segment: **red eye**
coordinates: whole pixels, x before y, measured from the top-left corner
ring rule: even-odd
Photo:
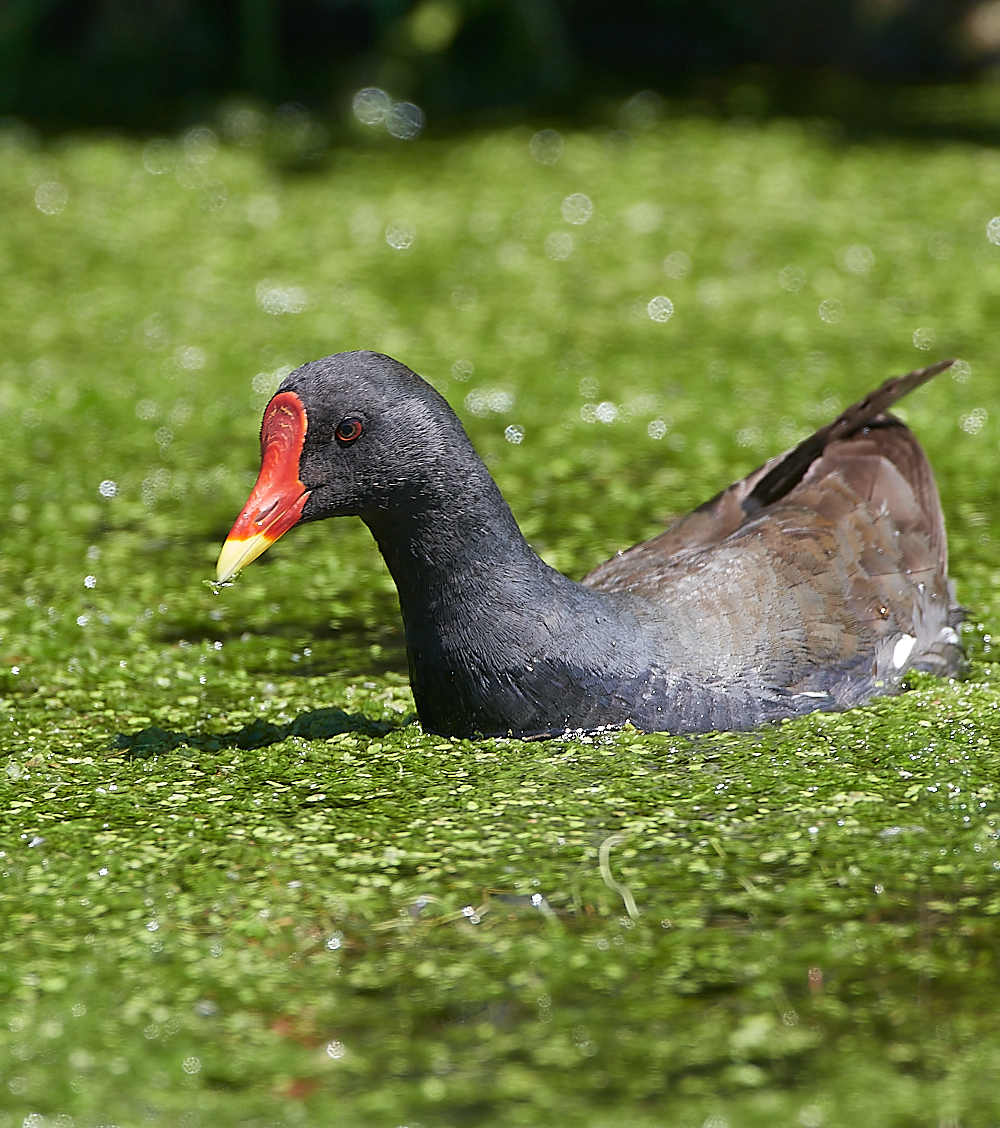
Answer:
[[[337,426],[335,431],[335,435],[338,440],[343,443],[349,443],[354,441],[359,438],[363,431],[363,422],[358,418],[352,416],[341,421]]]

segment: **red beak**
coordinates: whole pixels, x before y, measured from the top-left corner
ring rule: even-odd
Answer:
[[[265,411],[261,431],[262,465],[255,485],[246,504],[235,522],[221,551],[217,565],[217,582],[225,582],[260,555],[298,521],[309,494],[299,478],[299,463],[308,424],[305,408],[294,392],[282,392],[272,398]]]

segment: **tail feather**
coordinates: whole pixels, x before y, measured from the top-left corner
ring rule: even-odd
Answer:
[[[795,447],[756,483],[753,489],[742,501],[742,508],[747,516],[785,496],[800,481],[810,466],[831,442],[847,438],[907,394],[954,364],[955,360],[949,359],[889,380],[840,414],[835,420],[817,431]]]

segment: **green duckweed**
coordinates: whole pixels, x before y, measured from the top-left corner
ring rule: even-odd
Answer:
[[[531,160],[528,130],[333,154],[322,172],[281,175],[253,154],[222,146],[213,161],[173,163],[170,146],[73,138],[43,151],[7,134],[2,161],[0,420],[0,1128],[383,1126],[899,1126],[986,1128],[1000,1120],[1000,765],[1000,705],[990,633],[998,611],[1000,421],[993,353],[1000,303],[1000,248],[991,240],[1000,154],[974,145],[834,144],[804,125],[730,126],[678,119],[636,140],[573,133],[554,165]],[[218,595],[202,583],[256,476],[259,413],[284,373],[306,360],[353,347],[385,350],[421,372],[454,403],[539,554],[573,576],[645,536],[804,435],[886,377],[948,354],[964,362],[900,405],[938,472],[971,662],[963,681],[913,677],[911,693],[838,715],[816,715],[749,734],[680,738],[629,730],[581,740],[468,742],[425,735],[414,719],[394,589],[364,527],[348,519],[295,530]]]

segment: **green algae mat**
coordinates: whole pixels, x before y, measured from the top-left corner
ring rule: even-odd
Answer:
[[[0,153],[0,425],[0,1128],[583,1125],[706,1128],[857,1125],[987,1128],[1000,1122],[1000,703],[991,637],[1000,609],[996,331],[1000,312],[1000,153],[968,145],[846,147],[804,126],[671,121],[640,136],[511,132],[338,151],[312,172],[286,171],[204,129],[146,145],[90,138],[41,148],[9,128]],[[284,373],[304,361],[351,347],[387,351],[426,376],[454,403],[540,555],[571,575],[659,529],[890,376],[947,355],[963,362],[901,404],[938,472],[971,664],[960,682],[915,678],[910,693],[840,715],[817,715],[752,733],[684,739],[626,731],[575,741],[454,741],[424,734],[413,718],[394,589],[364,527],[346,519],[296,530],[218,595],[203,583],[256,475],[259,413]]]

